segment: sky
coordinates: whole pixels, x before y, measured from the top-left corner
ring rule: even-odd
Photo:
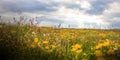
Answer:
[[[0,0],[0,16],[2,16],[2,18],[0,22],[7,21],[12,21],[12,18],[10,17],[14,17],[23,16],[33,18],[37,17],[37,21],[36,19],[35,23],[38,23],[39,26],[56,26],[60,24],[61,24],[61,27],[66,27],[70,26],[72,28],[115,28],[113,29],[118,28],[116,29],[120,28],[120,6],[120,0]]]

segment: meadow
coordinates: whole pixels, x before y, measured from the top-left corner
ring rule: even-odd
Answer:
[[[61,28],[57,29],[52,27],[42,27],[23,25],[24,26],[14,25],[10,25],[0,24],[0,56],[5,59],[8,60],[119,60],[120,58],[120,30],[108,29],[110,30],[92,29],[79,29],[65,28]]]

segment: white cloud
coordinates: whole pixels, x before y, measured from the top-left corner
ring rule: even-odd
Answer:
[[[23,16],[34,17],[32,18],[40,16],[44,16],[44,14],[38,13],[28,13],[26,12],[22,14]]]
[[[112,16],[113,21],[115,19],[116,20],[116,16],[113,15],[119,15],[120,14],[120,10],[119,5],[120,7],[120,2],[115,2],[111,4],[109,4],[109,8],[104,11],[103,13],[103,17],[106,18],[110,18],[110,20]],[[117,17],[119,18],[120,18],[120,17]],[[119,19],[117,19],[118,21]]]
[[[38,2],[38,5],[33,6],[33,8],[35,7],[36,8],[36,7],[43,7],[41,8],[36,11],[36,10],[33,9],[34,10],[34,12],[31,12],[30,8],[32,8],[32,7],[28,7],[28,9],[23,12],[22,15],[24,15],[24,16],[29,16],[29,17],[36,17],[36,16],[40,16],[41,17],[41,16],[45,16],[46,17],[46,19],[49,19],[49,21],[48,20],[43,21],[40,25],[45,25],[45,26],[48,26],[48,25],[53,25],[53,24],[55,25],[58,24],[61,21],[65,23],[62,23],[63,26],[71,24],[70,25],[75,25],[75,26],[78,26],[78,29],[79,27],[85,27],[84,24],[87,24],[88,23],[88,24],[97,24],[97,25],[100,25],[101,24],[101,25],[109,25],[115,22],[114,21],[119,21],[120,22],[120,17],[113,16],[120,13],[119,11],[120,9],[119,6],[120,6],[120,2],[119,1],[113,2],[113,3],[107,3],[107,2],[103,2],[106,3],[106,5],[109,4],[108,6],[105,6],[106,7],[106,10],[104,10],[102,11],[102,14],[99,14],[99,15],[92,15],[92,14],[87,13],[86,11],[90,9],[93,7],[92,3],[91,2],[96,1],[96,2],[93,3],[98,3],[98,4],[101,4],[97,0],[38,0],[36,1],[36,0],[33,1],[33,0],[29,0],[29,1],[31,1],[30,3],[32,4],[32,1],[34,2],[34,4],[33,5],[35,4],[35,2]],[[4,14],[1,14],[2,15],[7,17],[10,17],[10,16],[18,16],[17,13],[13,11],[11,12],[11,11],[9,11],[9,9],[8,9],[8,12],[5,12]],[[51,12],[49,12],[49,9],[47,10],[47,9],[43,9],[43,11],[40,11],[42,8],[46,7],[46,8],[56,9]],[[11,1],[12,3],[16,3],[17,4],[20,0],[16,0],[16,1],[11,1],[11,0],[4,0],[4,1],[9,1],[10,2]],[[0,14],[1,12],[7,11],[3,9],[2,5],[0,6]],[[44,6],[44,2],[46,4],[47,3],[48,5],[52,5],[52,6]],[[41,3],[43,3],[43,4],[39,5],[39,2]],[[20,7],[23,7],[23,9],[26,9],[24,8],[24,5]],[[29,6],[29,2],[28,5],[25,5],[25,6]],[[98,9],[98,13],[100,9]],[[24,0],[21,0],[21,1],[24,1]],[[54,5],[57,5],[57,6],[54,6]],[[52,3],[54,4],[52,5]],[[19,5],[17,5],[19,7]],[[97,5],[95,7],[97,7]],[[46,10],[45,12],[44,10]],[[51,19],[52,21],[50,21]],[[54,20],[55,22],[53,22]],[[11,5],[11,6],[13,6]],[[73,5],[75,5],[73,6]],[[46,12],[46,11],[48,11]],[[94,13],[94,11],[93,12]],[[103,12],[103,11],[105,11]],[[61,20],[59,21],[59,20]],[[27,1],[28,1],[28,0]],[[108,0],[107,0],[108,1]],[[112,1],[112,0],[111,0]],[[38,1],[39,1],[39,2]],[[39,6],[38,6],[39,5]],[[29,11],[30,10],[30,11]],[[29,11],[29,12],[28,12]],[[44,12],[43,11],[44,11]],[[53,19],[53,20],[52,19]],[[55,20],[56,20],[56,21]],[[58,21],[57,21],[58,20]],[[56,23],[57,22],[57,23]]]
[[[90,9],[91,7],[91,6],[90,2],[95,0],[43,0],[45,1],[41,0],[37,0],[40,2],[49,3],[53,2],[57,2],[63,4],[75,4],[80,5],[81,8],[86,9]]]
[[[120,2],[115,2],[111,4],[109,4],[109,8],[104,11],[104,13],[109,15],[110,14],[115,13],[119,13],[120,11],[120,7],[119,9],[120,5]]]
[[[120,10],[119,5],[120,7],[120,2],[114,2],[110,4],[109,4],[107,9],[105,10],[101,16],[101,20],[103,21],[104,25],[109,26],[110,26],[116,23],[116,22],[120,22],[120,17],[115,16],[120,14]]]
[[[64,23],[67,23],[67,21],[71,24],[75,24],[80,27],[82,23],[83,25],[85,22],[93,24],[92,23],[98,24],[102,23],[102,19],[101,21],[100,16],[90,15],[85,13],[84,11],[76,9],[70,9],[63,7],[65,6],[60,6],[62,7],[59,7],[58,11],[52,13],[54,14],[51,14],[51,17],[59,19],[65,21]]]
[[[90,1],[84,0],[80,0],[82,1],[77,0],[75,3],[80,5],[82,7],[80,8],[86,9],[90,9],[91,7]]]

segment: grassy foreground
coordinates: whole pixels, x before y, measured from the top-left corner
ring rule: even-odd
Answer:
[[[20,26],[16,26],[0,25],[0,56],[5,59],[8,60],[119,60],[120,58],[120,30],[99,30],[81,29],[56,29],[48,27],[40,27]]]

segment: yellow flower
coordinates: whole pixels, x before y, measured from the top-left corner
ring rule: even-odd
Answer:
[[[45,49],[49,49],[49,46],[46,46]]]
[[[57,47],[55,45],[51,45],[52,49],[53,48]]]
[[[91,50],[95,49],[91,47]]]
[[[94,48],[98,49],[102,47],[103,45],[104,44],[99,44]]]
[[[76,44],[71,47],[73,48],[81,48],[83,46],[79,44]]]
[[[109,46],[110,45],[110,41],[109,40],[105,40],[107,41],[104,41],[103,46]]]
[[[40,42],[39,42],[37,44],[40,48]]]
[[[104,37],[106,37],[106,34],[104,33],[100,33],[99,36]]]
[[[113,49],[109,49],[107,52],[107,54],[110,54],[108,55],[113,54],[114,54],[114,50]]]
[[[82,52],[82,49],[78,50],[75,52],[78,53],[78,54]]]
[[[34,42],[37,43],[38,42],[38,38],[34,38]]]
[[[87,53],[83,53],[84,57],[86,54]]]
[[[98,49],[104,46],[109,46],[110,45],[110,41],[108,40],[106,40],[102,43],[98,44],[95,48]]]
[[[102,56],[102,52],[99,50],[97,50],[94,52],[95,56],[99,57]]]
[[[79,49],[83,46],[79,44],[75,44],[74,46],[73,44],[71,51],[79,54],[80,53],[82,52],[82,49]]]
[[[77,50],[79,48],[72,48],[71,51],[73,51],[73,52]]]
[[[103,42],[103,46],[109,46],[109,42],[105,42],[104,44]]]
[[[41,43],[45,44],[48,44],[49,41],[46,40]]]

